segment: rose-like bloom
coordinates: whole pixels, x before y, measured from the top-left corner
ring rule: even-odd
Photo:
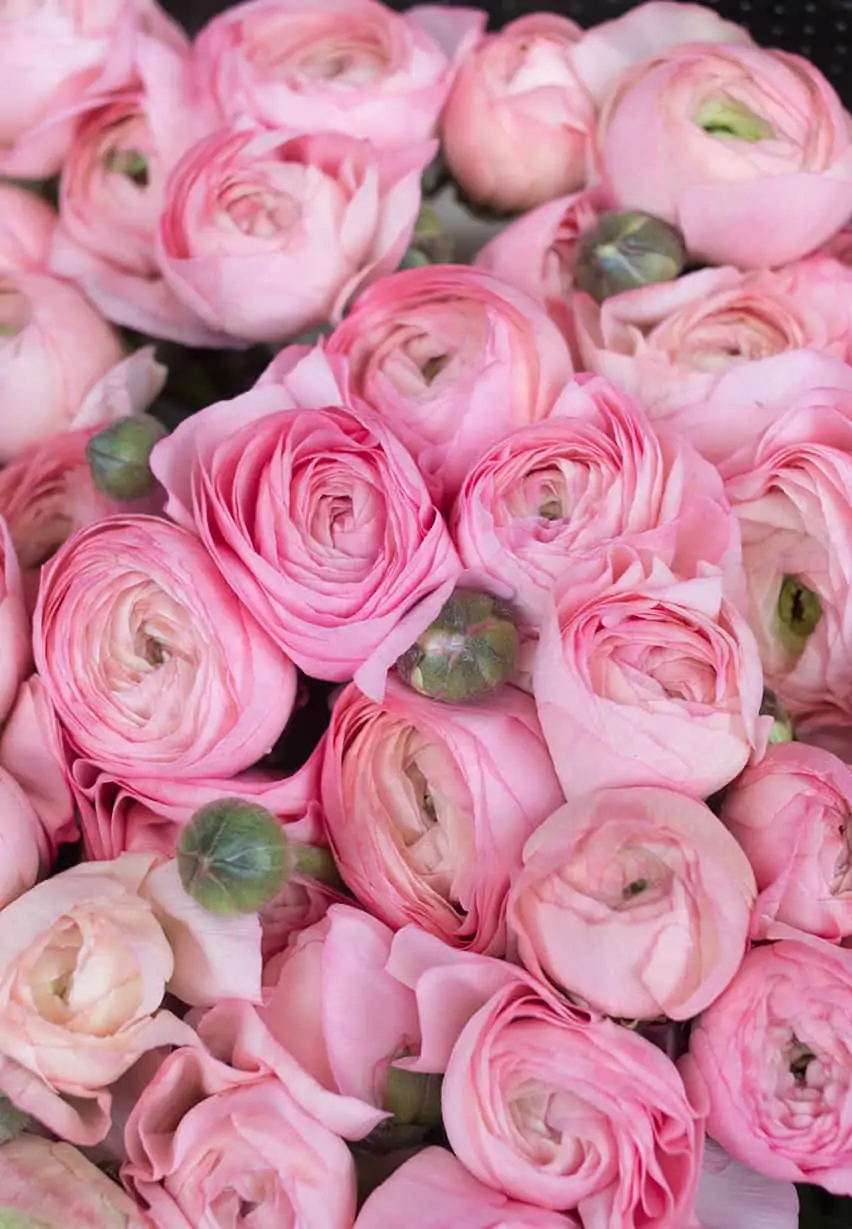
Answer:
[[[157,258],[170,287],[210,328],[248,341],[282,340],[339,317],[353,293],[397,267],[409,244],[421,205],[420,177],[435,151],[435,142],[415,143],[400,151],[377,150],[368,142],[337,133],[264,132],[240,125],[219,131],[193,145],[167,179],[157,238]]]
[[[563,801],[529,696],[509,688],[482,705],[454,706],[430,702],[392,679],[382,705],[369,700],[352,684],[335,702],[323,769],[322,796],[330,842],[342,876],[353,892],[375,915],[396,929],[411,921],[452,944],[499,955],[505,952],[505,899],[511,875],[520,868],[522,846],[532,830]]]
[[[93,1145],[105,1136],[109,1126],[110,1086],[147,1051],[166,1045],[197,1043],[193,1029],[160,1007],[168,986],[179,992],[185,1001],[205,1004],[212,1000],[205,989],[225,994],[225,977],[247,997],[258,996],[260,971],[259,928],[256,919],[212,919],[182,891],[174,861],[157,866],[155,857],[127,854],[115,862],[81,864],[37,885],[0,911],[0,1089],[19,1106],[69,1142]]]
[[[523,211],[581,187],[585,181],[588,147],[595,123],[595,108],[576,76],[573,64],[573,50],[583,31],[570,19],[554,13],[533,13],[506,24],[498,33],[487,35],[464,60],[455,79],[442,118],[442,148],[450,170],[465,194],[479,205],[506,212]]]
[[[736,1159],[768,1177],[786,1181],[817,1184],[836,1194],[852,1194],[852,1058],[849,1043],[849,1020],[852,1009],[852,952],[811,938],[808,942],[785,940],[751,949],[731,985],[692,1027],[689,1053],[681,1062],[682,1075],[691,1095],[709,1099],[707,1132]]]
[[[155,242],[167,173],[189,146],[208,131],[188,94],[188,44],[166,42],[134,29],[114,54],[126,53],[128,85],[119,91],[98,92],[77,121],[60,180],[60,215],[51,250],[51,271],[75,281],[100,311],[113,321],[145,333],[195,346],[222,346],[226,339],[208,330],[164,281],[156,257]]]
[[[412,1229],[481,1229],[569,1229],[579,1223],[574,1218],[534,1206],[520,1203],[477,1181],[450,1152],[442,1148],[430,1147],[411,1157],[371,1194],[363,1206],[356,1222],[356,1229],[398,1229],[400,1209],[405,1209],[406,1224]]]
[[[772,922],[777,921],[834,942],[852,933],[852,770],[836,756],[819,748],[793,742],[770,746],[760,764],[749,766],[725,794],[721,817],[747,854],[755,873],[759,894],[755,917],[758,938],[771,937]]]
[[[530,971],[613,1016],[634,1019],[690,1019],[710,1004],[732,979],[746,951],[756,886],[747,857],[711,811],[702,803],[667,790],[652,788],[603,789],[560,808],[532,835],[524,849],[524,869],[513,881],[508,908],[509,928],[517,940],[520,959]]]
[[[541,631],[533,668],[533,688],[544,734],[567,798],[608,786],[649,785],[669,787],[703,799],[733,779],[754,753],[761,751],[768,735],[767,720],[759,717],[763,686],[758,648],[748,627],[724,593],[724,576],[716,570],[689,580],[679,580],[661,563],[647,563],[633,558],[621,569],[617,551],[599,563],[594,576],[569,575],[565,583],[557,582]]]
[[[0,184],[0,271],[38,271],[46,268],[56,220],[56,216],[50,206],[34,193],[12,184]]]
[[[154,517],[115,517],[78,531],[44,569],[34,620],[35,663],[58,715],[79,754],[93,759],[106,771],[130,777],[170,779],[228,776],[251,766],[271,748],[291,713],[296,687],[295,669],[235,597],[198,539],[184,529]]]
[[[127,28],[142,27],[164,42],[172,43],[184,37],[153,0],[100,0],[96,3],[79,4],[74,0],[57,0],[47,8],[38,0],[22,0],[6,7],[0,17],[0,77],[4,84],[0,116],[0,171],[4,175],[29,179],[49,178],[59,171],[74,130],[72,116],[102,70],[109,68],[117,39]]]
[[[416,6],[399,15],[375,0],[250,0],[219,13],[200,33],[194,44],[195,76],[202,94],[207,96],[221,119],[229,122],[246,116],[262,127],[345,133],[383,147],[400,147],[434,136],[439,115],[457,65],[480,36],[488,15],[472,8]]]
[[[389,1070],[393,1061],[415,1051],[420,1038],[415,994],[388,971],[393,932],[381,922],[351,905],[334,904],[322,921],[296,936],[291,944],[264,968],[264,1006],[257,1011],[272,1035],[321,1086],[379,1109],[387,1108]],[[345,1003],[346,1027],[341,1029],[340,1009]]]
[[[680,45],[630,70],[621,80],[602,113],[598,137],[604,181],[620,207],[643,210],[679,226],[692,257],[703,262],[748,268],[773,266],[796,260],[819,246],[848,221],[852,200],[852,123],[838,96],[816,67],[801,57],[751,46]]]
[[[606,204],[599,189],[589,189],[550,201],[521,215],[504,228],[476,254],[474,265],[507,281],[545,304],[549,313],[573,346],[574,342],[573,312],[571,308],[574,286],[574,260],[580,238],[595,225]]]
[[[578,1210],[583,1224],[594,1229],[681,1229],[692,1208],[701,1165],[703,1138],[703,1104],[689,1101],[675,1065],[659,1050],[636,1033],[604,1019],[582,1023],[528,987],[518,983],[498,992],[467,1022],[452,1050],[443,1083],[443,1121],[452,1149],[474,1177],[512,1197],[555,1210]],[[444,1008],[450,1015],[455,1007],[451,997]]]
[[[799,404],[767,429],[751,448],[743,448],[728,467],[726,490],[740,522],[744,564],[749,590],[749,621],[759,645],[767,685],[794,717],[824,715],[830,722],[852,711],[852,658],[847,647],[852,643],[852,520],[849,515],[849,492],[852,486],[852,400],[847,389],[837,406],[832,391],[818,390],[816,396],[799,398]]]
[[[513,602],[531,624],[536,624],[547,607],[549,591],[591,552],[614,542],[627,543],[645,556],[667,563],[680,577],[695,575],[703,562],[720,565],[731,573],[733,581],[740,581],[738,531],[716,470],[680,441],[659,441],[641,409],[600,377],[581,375],[568,385],[546,421],[520,429],[489,449],[469,471],[454,505],[449,523],[464,566],[511,590]]]
[[[652,285],[611,297],[599,305],[587,294],[574,299],[577,341],[585,367],[608,377],[647,406],[655,424],[661,421],[674,432],[690,421],[683,408],[705,403],[730,369],[794,350],[807,349],[846,359],[852,338],[852,315],[849,307],[852,279],[840,263],[826,257],[807,259],[776,271],[758,270],[745,273],[732,268],[702,269],[671,282]]]
[[[400,272],[386,278],[362,296],[328,340],[328,353],[345,355],[350,361],[353,386],[358,395],[384,418],[417,461],[436,500],[443,504],[452,500],[472,463],[484,449],[516,428],[547,417],[573,369],[568,345],[538,302],[500,279],[469,266],[435,266]]]
[[[121,1178],[143,1204],[153,1229],[225,1229],[244,1225],[259,1229],[278,1229],[288,1222],[306,1229],[350,1229],[355,1216],[356,1182],[354,1162],[345,1142],[301,1107],[287,1086],[270,1072],[236,1069],[198,1049],[182,1048],[168,1056],[133,1108],[125,1130],[126,1161]]]
[[[234,591],[287,654],[311,677],[347,681],[388,636],[406,612],[428,594],[454,581],[461,569],[448,532],[410,455],[380,417],[353,404],[344,362],[329,363],[320,348],[306,354],[294,347],[275,362],[276,378],[231,401],[222,402],[188,418],[153,451],[152,468],[169,493],[169,514],[197,532]]]
[[[119,337],[73,286],[39,274],[26,273],[0,276],[0,402],[5,407],[0,430],[0,463],[5,463],[32,442],[78,424],[75,419],[87,394],[123,356]]]
[[[75,1148],[65,1143],[52,1141],[33,1135],[24,1135],[0,1147],[0,1213],[7,1222],[23,1228],[36,1225],[43,1229],[144,1229],[145,1222],[137,1206],[124,1190]]]

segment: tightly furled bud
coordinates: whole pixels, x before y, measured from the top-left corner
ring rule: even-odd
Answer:
[[[86,455],[94,484],[101,493],[117,501],[136,501],[152,493],[157,484],[149,465],[152,449],[167,433],[166,428],[156,419],[146,414],[138,414],[121,419],[104,428],[92,437],[87,446]]]
[[[519,647],[519,637],[512,610],[506,603],[489,594],[475,590],[457,589],[445,604],[439,616],[396,663],[399,676],[411,688],[426,697],[448,703],[461,704],[479,700],[492,693],[508,681],[514,670]]]
[[[177,849],[178,870],[183,887],[205,910],[222,915],[257,912],[274,899],[292,872],[294,859],[280,821],[266,809],[238,798],[224,798],[200,808],[181,834]]]
[[[595,226],[580,239],[574,259],[574,280],[577,287],[600,302],[614,295],[648,285],[673,280],[683,271],[687,256],[683,237],[675,227],[646,213],[617,211],[603,214]]]

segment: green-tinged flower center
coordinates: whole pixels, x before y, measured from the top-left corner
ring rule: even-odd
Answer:
[[[707,99],[694,117],[694,123],[708,134],[714,137],[735,139],[754,144],[773,137],[775,132],[769,122],[742,104],[730,98]]]
[[[787,575],[782,580],[776,609],[780,636],[794,651],[801,652],[822,617],[822,606],[818,595],[795,576]]]
[[[622,892],[623,899],[631,899],[639,895],[647,889],[649,884],[647,879],[640,878],[626,885]]]
[[[105,155],[104,166],[110,172],[123,175],[139,187],[146,188],[150,183],[148,162],[143,154],[136,150],[114,149]]]
[[[809,1065],[817,1056],[805,1045],[795,1040],[788,1054],[788,1064],[789,1070],[799,1084],[805,1082]]]

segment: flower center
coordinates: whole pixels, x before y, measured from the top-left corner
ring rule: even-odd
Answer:
[[[773,127],[764,118],[733,98],[724,97],[707,99],[701,106],[693,118],[693,122],[710,136],[719,139],[733,139],[753,144],[774,137]]]
[[[144,189],[148,187],[150,182],[150,175],[148,159],[136,149],[113,149],[106,153],[103,160],[104,167],[107,171],[124,176],[137,186]]]

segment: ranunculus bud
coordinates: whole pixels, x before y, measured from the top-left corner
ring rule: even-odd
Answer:
[[[257,912],[274,899],[293,870],[294,858],[280,821],[266,809],[238,798],[224,798],[201,807],[181,834],[177,848],[177,860],[181,882],[186,891],[207,911],[224,915]]]
[[[792,719],[773,691],[765,689],[761,709],[761,714],[773,717],[773,723],[769,737],[769,743],[783,743],[796,740]]]
[[[428,698],[456,704],[480,700],[507,682],[514,669],[519,646],[519,637],[512,610],[506,603],[489,594],[475,590],[457,589],[446,602],[439,616],[397,661],[397,671],[404,682],[414,690]]]
[[[814,631],[822,616],[822,607],[818,594],[808,587],[799,577],[785,574],[781,585],[776,609],[778,637],[796,658],[803,652],[809,638]]]
[[[616,211],[603,214],[595,226],[582,237],[577,248],[574,263],[574,281],[578,288],[590,294],[598,303],[617,294],[644,286],[673,280],[679,276],[686,263],[686,251],[683,237],[673,225],[645,213]]]
[[[154,445],[167,435],[166,428],[156,419],[146,414],[138,414],[118,420],[94,435],[87,446],[86,454],[93,481],[99,491],[110,498],[121,501],[134,501],[146,497],[155,489],[156,481],[148,464]]]
[[[0,1225],[7,1229],[144,1229],[143,1216],[126,1192],[102,1172],[75,1148],[65,1143],[34,1136],[24,1135],[0,1147]]]

